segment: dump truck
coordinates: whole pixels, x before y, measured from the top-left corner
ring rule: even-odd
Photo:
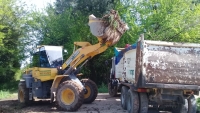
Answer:
[[[75,111],[79,109],[83,103],[92,103],[95,99],[97,95],[98,91],[95,82],[89,79],[85,79],[79,80],[77,77],[82,74],[79,73],[81,68],[87,62],[95,56],[105,51],[109,47],[117,43],[121,37],[123,33],[127,30],[127,25],[121,21],[118,14],[116,10],[111,10],[109,14],[106,15],[102,18],[97,18],[93,15],[89,15],[89,24],[91,33],[96,36],[99,41],[98,43],[93,45],[88,42],[74,42],[74,51],[70,57],[65,61],[63,61],[63,46],[56,46],[42,45],[35,48],[33,56],[33,67],[26,70],[22,76],[22,78],[19,83],[18,88],[18,99],[21,104],[27,105],[32,103],[35,98],[40,99],[51,99],[51,103],[55,101],[60,109],[67,111]]]
[[[128,113],[148,113],[148,109],[156,109],[166,111],[170,111],[173,113],[196,113],[197,109],[196,101],[194,95],[199,95],[200,85],[200,44],[190,43],[184,43],[170,42],[160,41],[144,40],[144,35],[141,35],[137,42],[125,48],[114,48],[115,55],[112,59],[112,66],[110,76],[109,85],[108,87],[110,96],[115,96],[119,92],[121,92],[121,104],[122,108],[128,111]]]

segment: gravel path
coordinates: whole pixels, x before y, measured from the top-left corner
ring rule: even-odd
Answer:
[[[17,99],[17,94],[15,97],[5,100],[0,100],[0,113],[50,113],[68,113],[66,112],[65,112],[57,110],[57,106],[53,103],[51,104],[49,100],[42,100],[44,101],[36,100],[33,104],[33,105],[27,107],[23,107],[19,105]],[[120,96],[115,97],[111,97],[106,93],[100,93],[94,102],[90,104],[83,104],[80,109],[76,112],[74,113],[126,113],[127,111],[122,109],[120,102]],[[149,110],[149,112],[147,113],[171,113],[169,112],[160,112],[153,110]]]

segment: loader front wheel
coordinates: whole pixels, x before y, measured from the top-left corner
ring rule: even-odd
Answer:
[[[82,83],[85,87],[84,102],[84,103],[88,104],[93,102],[96,98],[98,93],[98,89],[97,86],[92,80],[88,79],[82,79],[81,81]]]
[[[29,89],[27,88],[26,87],[25,81],[20,81],[20,83],[18,85],[18,100],[21,105],[27,105],[31,104],[32,100],[29,100]]]
[[[56,97],[56,101],[60,109],[68,111],[75,111],[79,109],[83,103],[84,99],[84,96],[83,89],[79,84],[74,81],[70,80],[69,80],[67,81],[66,81],[60,84],[57,90]]]

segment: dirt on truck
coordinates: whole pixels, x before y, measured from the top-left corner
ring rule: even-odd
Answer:
[[[110,77],[109,88],[109,92],[111,96],[116,96],[117,92],[121,92],[121,102],[122,108],[128,111],[128,113],[147,113],[149,107],[158,109],[171,111],[173,113],[196,113],[197,109],[196,100],[194,95],[199,95],[200,83],[200,44],[188,43],[181,43],[160,41],[144,40],[144,35],[141,35],[137,42],[133,44],[126,48],[115,48],[115,56],[112,61],[112,67]]]

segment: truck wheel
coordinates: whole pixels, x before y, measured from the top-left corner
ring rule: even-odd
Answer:
[[[79,84],[74,81],[70,80],[69,80],[67,81],[66,81],[60,84],[57,90],[56,95],[56,101],[58,105],[59,108],[63,110],[70,111],[75,111],[79,109],[83,103],[84,99],[84,96],[83,89]]]
[[[196,113],[197,111],[197,107],[196,100],[194,96],[195,95],[191,95],[188,99],[188,113]]]
[[[32,102],[32,100],[29,100],[29,89],[27,88],[26,87],[25,81],[20,81],[18,85],[18,101],[19,101],[21,105],[30,105]]]
[[[121,99],[121,105],[124,110],[127,110],[127,99],[128,87],[124,86],[122,86],[121,93],[121,97],[120,95]]]
[[[98,93],[98,89],[97,86],[92,80],[88,79],[82,79],[81,81],[82,83],[85,87],[86,93],[85,91],[84,98],[84,103],[87,103],[88,104],[93,102],[96,98]]]
[[[172,109],[172,113],[191,113],[189,112],[188,111],[188,101],[189,100],[185,99],[185,104],[178,104],[177,107]],[[195,111],[194,113],[196,113]]]
[[[111,85],[111,83],[108,83],[108,91],[110,96],[113,97],[117,96],[117,87],[114,87],[112,90]]]
[[[145,93],[139,93],[139,103],[140,101],[139,113],[147,113],[148,111],[148,101],[147,94]]]
[[[127,101],[127,109],[128,113],[138,113],[139,107],[139,102],[138,93],[134,91],[131,91],[129,88],[128,93],[128,94],[127,98],[128,96]]]

